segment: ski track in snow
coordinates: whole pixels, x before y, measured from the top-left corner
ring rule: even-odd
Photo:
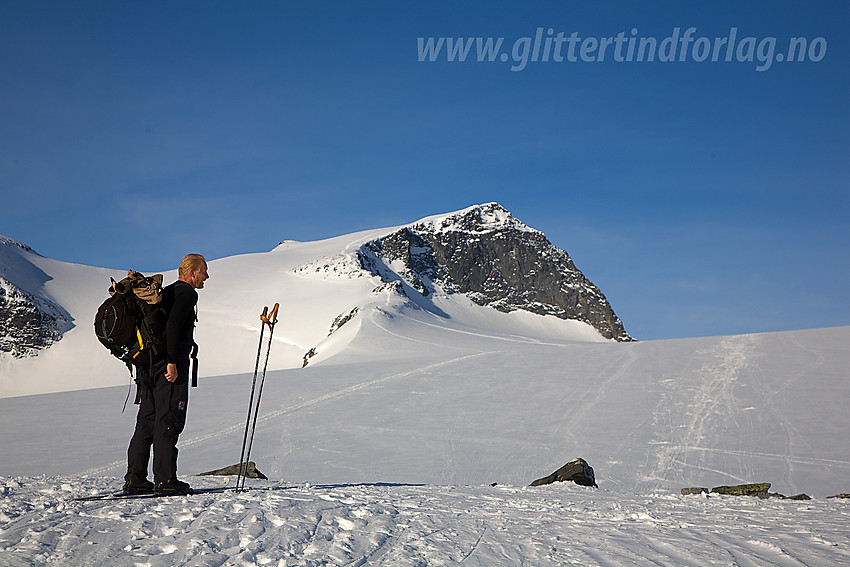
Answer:
[[[394,484],[298,485],[239,493],[230,492],[143,500],[76,502],[70,498],[109,489],[111,479],[83,477],[1,478],[3,502],[0,518],[0,565],[13,567],[35,565],[169,566],[174,565],[233,566],[405,565],[548,566],[571,565],[625,566],[630,565],[692,566],[717,565],[760,566],[822,566],[850,564],[850,537],[846,528],[850,517],[847,501],[827,500],[795,502],[739,497],[622,494],[564,484],[545,487],[469,487]]]
[[[315,398],[263,413],[256,419],[258,425],[278,417],[327,401],[388,382],[416,374],[430,371],[469,359],[490,355],[493,352],[478,352],[458,357],[447,360],[425,365],[406,371],[359,383]],[[180,440],[178,445],[180,449],[209,440],[233,434],[244,430],[244,423],[237,423],[206,434]],[[126,460],[120,460],[101,467],[97,467],[84,471],[84,475],[101,475],[113,470],[123,468],[126,464]]]
[[[445,325],[429,323],[413,317],[406,317],[409,321],[446,332],[468,335],[478,338],[492,339],[517,343],[563,347],[565,343],[549,342],[539,339],[525,337],[518,335],[500,335],[489,333],[482,331],[475,331],[452,328]],[[406,340],[416,340],[392,332],[384,327],[380,327],[385,331]],[[428,313],[439,320],[439,316],[428,312]]]
[[[671,396],[662,396],[655,415],[658,437],[663,440],[653,455],[655,466],[648,476],[665,482],[670,480],[669,471],[692,468],[723,474],[736,483],[747,483],[748,479],[705,466],[692,460],[693,448],[702,446],[712,431],[721,428],[726,420],[734,421],[737,405],[734,392],[742,369],[748,362],[748,354],[754,347],[755,336],[750,336],[746,344],[735,338],[724,338],[719,348],[696,354],[704,356],[720,356],[720,361],[709,358],[695,374],[698,381],[693,387],[692,402],[686,406],[670,403]]]
[[[579,424],[593,421],[598,405],[615,396],[617,386],[622,383],[623,379],[629,376],[631,365],[637,358],[633,350],[624,350],[603,363],[611,368],[610,372],[604,371],[600,374],[606,377],[592,389],[587,389],[576,401],[563,429],[568,435],[575,437],[573,433]],[[574,440],[578,443],[578,439]]]
[[[800,379],[799,374],[790,377],[781,385],[777,389],[776,385],[768,387],[762,372],[757,372],[754,376],[756,385],[762,391],[764,404],[775,420],[780,424],[785,438],[784,442],[785,450],[783,458],[785,462],[785,476],[783,480],[796,492],[798,490],[793,479],[793,472],[796,464],[802,462],[794,456],[794,447],[802,437],[785,414],[777,405],[775,399],[777,395],[790,384]],[[823,354],[805,348],[792,336],[785,336],[785,349],[797,351],[803,356],[815,355],[816,359],[809,369],[810,372],[823,364]]]
[[[790,501],[608,489],[612,482],[600,482],[600,491],[565,483],[544,487],[447,485],[451,480],[428,484],[380,483],[274,485],[251,479],[250,485],[272,489],[154,499],[78,502],[71,498],[115,489],[120,480],[103,474],[125,466],[124,460],[74,476],[0,477],[0,567],[80,565],[129,566],[393,566],[464,565],[487,566],[677,566],[805,567],[850,565],[850,508],[847,500]],[[592,388],[576,388],[571,411],[551,413],[561,417],[554,434],[580,429],[617,396],[635,396],[649,389],[649,419],[611,439],[611,454],[628,461],[632,454],[624,450],[637,441],[645,472],[668,484],[685,486],[679,471],[708,470],[750,482],[751,462],[759,458],[783,463],[789,479],[794,467],[850,468],[840,452],[822,453],[834,458],[815,458],[801,449],[800,442],[813,437],[797,433],[790,403],[805,384],[796,383],[797,370],[770,381],[772,370],[754,358],[761,337],[729,337],[663,367],[663,373],[640,367],[646,356],[641,345],[608,349],[592,366],[565,363],[557,380],[580,385],[589,368],[597,379]],[[316,410],[365,391],[371,394],[392,381],[430,373],[468,372],[468,367],[494,358],[494,345],[475,351],[475,345],[420,341],[441,348],[446,360],[421,362],[329,383],[334,385],[260,415],[263,422],[306,409]],[[490,439],[478,438],[484,430],[446,431],[450,448],[441,455],[460,479],[489,441],[508,449],[515,440],[496,431]],[[208,434],[185,438],[182,447],[241,433],[245,421],[239,418]],[[633,372],[654,372],[639,388],[628,389]],[[818,354],[789,340],[794,360]],[[737,444],[712,446],[727,428],[736,434]],[[190,482],[200,488],[216,485],[217,480],[197,476]],[[772,438],[760,440],[765,424],[776,430]],[[383,330],[405,340],[418,340],[418,334],[401,334]],[[761,414],[748,411],[751,405],[764,403]],[[573,349],[555,349],[568,361]],[[805,369],[817,364],[815,359],[797,365]],[[452,427],[467,426],[463,414]],[[354,419],[344,422],[353,428],[361,425]],[[487,461],[492,472],[500,461]]]

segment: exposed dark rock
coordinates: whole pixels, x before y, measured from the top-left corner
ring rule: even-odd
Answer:
[[[386,292],[390,292],[398,294],[407,298],[407,294],[404,290],[404,286],[401,280],[396,280],[389,282],[383,283],[372,290],[372,293],[377,295]]]
[[[31,248],[4,237],[0,237],[0,355],[6,353],[16,358],[20,358],[37,355],[39,351],[60,340],[65,332],[73,327],[72,318],[67,312],[43,293],[43,287],[51,278],[29,260],[30,256],[37,255]]]
[[[342,314],[336,317],[331,326],[328,336],[332,334],[346,323],[352,319],[359,311],[359,307],[354,307],[350,312],[346,314]]]
[[[8,353],[17,358],[36,355],[39,350],[46,348],[63,337],[61,329],[67,324],[67,319],[56,314],[61,310],[56,306],[47,306],[47,300],[41,300],[11,285],[8,281],[0,277],[0,320],[3,326],[0,330],[0,352]]]
[[[841,493],[831,496],[827,497],[829,498],[850,498],[850,494],[846,493]]]
[[[340,328],[356,316],[360,309],[359,307],[354,307],[350,312],[341,314],[336,317],[332,323],[328,335],[329,337]],[[318,354],[317,347],[312,347],[309,351],[304,354],[303,359],[302,368],[306,367],[309,363],[310,359]]]
[[[534,313],[581,321],[592,325],[603,337],[620,341],[632,341],[602,292],[577,269],[567,253],[551,244],[543,233],[527,227],[496,203],[471,208],[454,215],[405,227],[387,236],[368,242],[359,249],[358,254],[362,268],[386,282],[401,281],[426,298],[435,293],[464,294],[477,304],[508,312],[521,309]]]
[[[742,496],[762,496],[767,497],[768,491],[771,485],[770,483],[759,483],[755,484],[748,484],[729,486],[720,486],[711,489],[711,493],[716,493],[725,495]]]
[[[792,496],[787,496],[777,493],[769,493],[771,483],[757,483],[755,484],[748,484],[729,486],[720,486],[711,489],[711,493],[736,496],[754,496],[762,499],[775,498],[790,500],[808,500],[812,499],[808,495],[803,493]],[[696,490],[705,491],[705,489],[683,489],[681,494],[686,494],[686,491]],[[693,494],[696,492],[688,492],[688,494]]]
[[[598,487],[596,483],[593,469],[583,458],[577,458],[570,461],[560,468],[548,476],[531,482],[531,486],[539,486],[549,484],[556,482],[571,481],[582,486]]]
[[[302,368],[306,367],[308,364],[310,359],[318,354],[316,347],[312,347],[308,352],[304,354],[303,359]]]
[[[811,497],[804,493],[803,493],[792,496],[786,497],[782,497],[783,499],[792,500],[799,500],[804,501],[811,500]]]
[[[709,489],[702,487],[693,487],[689,488],[685,488],[681,489],[681,495],[693,495],[705,493],[709,493]]]
[[[240,464],[235,464],[224,468],[201,473],[197,476],[216,475],[220,476],[239,475],[240,473]],[[267,480],[267,477],[257,469],[255,463],[252,461],[248,461],[245,470],[245,478],[255,478]]]

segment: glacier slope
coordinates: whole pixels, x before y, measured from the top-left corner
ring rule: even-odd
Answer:
[[[69,498],[119,487],[134,412],[119,413],[126,386],[0,399],[0,494],[0,565],[174,565],[609,565],[838,565],[850,562],[847,502],[822,497],[847,490],[850,454],[846,431],[850,327],[804,331],[638,343],[592,343],[528,337],[467,326],[390,297],[395,311],[378,301],[343,326],[356,330],[340,354],[308,368],[277,370],[267,376],[252,458],[271,479],[287,479],[274,490],[136,501],[74,502]],[[251,374],[206,377],[191,393],[188,424],[180,443],[180,475],[196,486],[212,486],[218,481],[191,475],[237,462]],[[713,485],[769,480],[775,491],[791,494],[804,491],[817,499],[807,502],[677,494],[682,486]],[[599,490],[564,485],[533,488],[525,486],[577,455],[586,458],[596,470]],[[250,481],[254,487],[271,487],[273,481]]]
[[[374,308],[360,315],[359,331],[342,354],[314,367],[268,372],[253,453],[260,469],[274,477],[317,482],[397,482],[450,484],[525,483],[550,473],[572,457],[582,456],[595,467],[599,485],[626,491],[677,491],[682,487],[769,481],[785,495],[801,492],[822,496],[847,490],[843,484],[850,469],[850,443],[846,438],[848,381],[847,328],[637,343],[582,343],[528,338],[448,326],[429,312],[407,306],[394,313]],[[0,423],[4,431],[26,433],[23,444],[13,434],[0,439],[1,474],[123,474],[123,449],[132,430],[133,412],[119,413],[128,388],[120,387],[0,400]],[[251,375],[208,377],[191,394],[188,426],[181,439],[181,473],[198,473],[238,461]],[[89,428],[93,414],[99,419],[97,428]]]
[[[199,298],[199,319],[196,333],[204,375],[224,375],[246,372],[245,353],[255,352],[261,308],[281,303],[280,324],[275,336],[276,346],[268,362],[271,369],[296,368],[335,356],[344,350],[358,322],[329,341],[328,337],[344,316],[387,302],[389,311],[410,301],[456,323],[480,327],[482,331],[510,332],[537,337],[553,337],[563,340],[601,341],[601,335],[590,324],[538,315],[520,309],[507,314],[473,303],[465,295],[437,292],[423,295],[401,280],[385,281],[408,273],[373,275],[361,267],[360,252],[361,246],[405,227],[375,229],[314,242],[285,241],[269,252],[235,256],[209,261],[210,278]],[[59,341],[28,359],[0,355],[0,398],[117,385],[128,380],[123,364],[112,358],[93,336],[92,321],[97,307],[107,296],[110,278],[121,279],[126,272],[55,261],[41,256],[23,246],[7,245],[8,240],[0,241],[1,251],[10,258],[16,275],[28,270],[41,274],[46,282],[25,280],[38,289],[27,290],[66,309],[72,326]],[[473,223],[462,236],[475,240],[503,225],[508,229],[545,240],[542,234],[524,225],[494,203],[427,218],[407,226],[439,224],[445,230],[458,232],[457,218]],[[177,278],[175,270],[163,272],[165,284]]]

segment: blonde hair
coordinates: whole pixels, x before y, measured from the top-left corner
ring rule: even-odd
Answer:
[[[178,269],[178,277],[182,277],[188,275],[191,270],[199,270],[203,264],[207,264],[204,256],[197,254],[188,254],[182,259]]]

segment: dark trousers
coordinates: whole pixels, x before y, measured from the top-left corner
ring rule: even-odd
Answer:
[[[134,433],[128,448],[128,469],[124,479],[130,481],[146,480],[151,449],[153,447],[153,469],[154,483],[165,482],[177,478],[177,440],[185,425],[188,402],[188,382],[189,360],[188,355],[178,363],[178,379],[173,383],[166,380],[164,363],[156,365],[153,370],[138,368],[137,375],[141,398]]]

